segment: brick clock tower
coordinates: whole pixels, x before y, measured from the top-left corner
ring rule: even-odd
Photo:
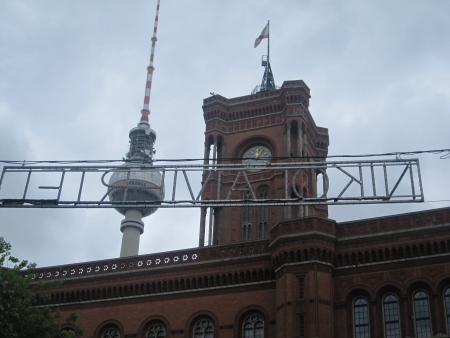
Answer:
[[[250,95],[229,99],[217,94],[203,100],[203,110],[206,127],[205,142],[204,163],[242,163],[250,166],[254,163],[261,164],[281,162],[299,162],[325,160],[329,143],[328,128],[317,127],[309,111],[310,88],[301,80],[283,82],[282,87],[269,90],[263,90]],[[312,216],[328,217],[327,206],[290,206],[288,207],[239,207],[203,208],[201,212],[200,237],[199,246],[205,246],[205,225],[209,219],[209,234],[208,245],[213,245],[247,241],[268,238],[268,230],[281,221]],[[284,173],[273,170],[253,169],[246,171],[252,190],[251,192],[243,177],[237,183],[232,191],[231,199],[254,198],[282,199],[288,197],[296,197],[294,189],[286,192]],[[295,183],[297,194],[307,197],[314,197],[318,195],[317,177],[318,173],[313,168],[297,176]],[[220,198],[225,199],[229,193],[236,177],[225,172],[219,182],[221,194]],[[204,190],[203,199],[217,199],[212,191]]]

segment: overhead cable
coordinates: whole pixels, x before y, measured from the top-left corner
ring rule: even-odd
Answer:
[[[441,154],[440,159],[450,159],[450,149],[438,149],[436,150],[423,150],[399,152],[377,153],[379,154],[337,155],[315,156],[299,156],[277,157],[271,157],[270,160],[289,160],[302,159],[306,160],[311,159],[320,159],[322,160],[334,158],[364,158],[371,157],[392,156],[401,159],[401,156],[409,156],[421,154]],[[120,160],[115,159],[113,160],[42,160],[38,161],[28,160],[0,160],[0,163],[19,165],[24,165],[45,164],[99,164],[125,162],[124,158]],[[154,162],[184,162],[203,161],[205,158],[185,158],[181,159],[155,159]],[[244,159],[240,157],[236,157],[232,158],[220,158],[220,162],[238,161]]]

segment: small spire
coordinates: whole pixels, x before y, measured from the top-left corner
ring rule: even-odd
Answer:
[[[276,87],[273,75],[268,57],[269,56],[263,55],[262,58],[262,66],[266,68],[265,69],[259,92],[260,91],[265,91],[274,90],[277,88]]]

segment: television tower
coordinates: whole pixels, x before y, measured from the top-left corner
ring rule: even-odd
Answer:
[[[140,120],[136,127],[131,129],[129,133],[130,143],[129,151],[126,155],[126,162],[122,167],[126,170],[114,172],[109,181],[108,188],[108,195],[110,200],[115,202],[144,201],[156,201],[164,199],[164,183],[160,172],[156,170],[151,170],[153,162],[154,146],[156,139],[156,132],[150,128],[149,119],[150,112],[149,108],[152,79],[154,68],[153,64],[156,41],[156,37],[160,4],[160,0],[158,0],[157,4],[151,49],[150,62],[147,68],[147,78],[145,90],[144,102]],[[123,233],[120,257],[125,257],[138,255],[139,251],[139,244],[140,236],[144,230],[144,225],[142,218],[153,214],[157,209],[157,207],[148,207],[140,208],[131,206],[128,208],[115,208],[118,212],[125,216],[121,223],[120,229]]]

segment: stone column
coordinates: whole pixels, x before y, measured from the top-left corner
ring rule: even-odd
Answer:
[[[205,228],[206,220],[207,208],[202,206],[201,211],[200,220],[199,241],[199,247],[204,247],[205,235]],[[209,164],[210,152],[210,146],[209,141],[205,141],[204,146],[204,165],[208,165]],[[205,167],[203,171],[203,180],[207,179],[206,178],[207,168]]]
[[[408,302],[407,291],[405,291],[401,290],[402,294],[400,296],[399,302],[399,306],[400,318],[401,322],[405,323],[406,324],[402,326],[402,332],[403,336],[407,337],[410,336],[412,337],[414,333],[414,323],[412,319],[410,317],[412,313],[411,309],[409,309]]]
[[[231,163],[228,161],[224,162],[223,160],[225,157],[225,144],[222,139],[221,148],[221,161],[222,159],[221,163],[223,164],[224,163]]]
[[[199,247],[204,247],[205,233],[206,216],[207,212],[207,208],[205,207],[201,207],[200,223],[199,242]]]
[[[207,141],[205,141],[204,146],[204,163],[205,165],[209,163],[209,159],[210,145]]]
[[[208,244],[208,246],[210,246],[212,245],[212,238],[213,220],[213,209],[214,208],[210,207],[209,224]]]
[[[217,162],[216,163],[217,159],[217,139],[214,140],[213,153],[213,164],[216,164]]]
[[[289,183],[288,170],[285,170],[285,194],[284,198],[287,199],[291,198],[290,197]],[[291,217],[291,206],[284,206],[284,218],[286,219],[290,219]]]
[[[307,135],[305,132],[303,135],[303,148],[305,152],[305,156],[306,156],[307,144]]]
[[[289,157],[291,156],[291,124],[289,124],[285,127],[287,127],[286,133],[287,137],[287,150],[286,148],[287,153],[286,156]]]
[[[214,210],[214,215],[213,219],[214,219],[213,225],[212,238],[212,245],[217,245],[221,243],[221,235],[222,231],[221,230],[222,226],[221,221],[222,223],[222,212],[223,208],[215,207]]]

